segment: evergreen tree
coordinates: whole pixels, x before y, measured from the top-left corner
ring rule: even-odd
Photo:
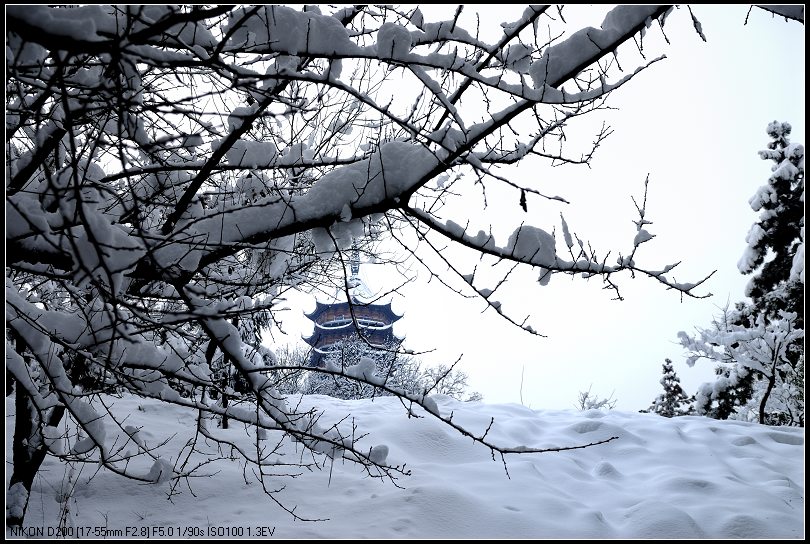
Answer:
[[[686,415],[692,412],[692,403],[694,399],[688,397],[680,385],[680,381],[673,367],[672,361],[667,358],[662,366],[662,371],[663,375],[660,382],[665,391],[657,396],[647,411],[666,417],[673,417],[682,415]]]
[[[752,226],[746,238],[748,246],[738,264],[739,270],[744,274],[754,274],[746,287],[746,293],[753,301],[752,313],[764,313],[767,319],[778,318],[780,310],[797,313],[797,327],[803,328],[804,308],[803,304],[804,284],[799,277],[791,279],[791,272],[797,251],[803,239],[804,213],[803,191],[804,165],[804,147],[790,142],[791,124],[774,121],[768,125],[767,131],[772,140],[765,150],[759,152],[760,158],[774,162],[767,184],[761,187],[749,200],[752,209],[760,214],[758,221]]]
[[[743,366],[736,365],[726,366],[720,365],[715,368],[716,379],[715,383],[703,383],[694,397],[694,411],[698,414],[717,419],[733,419],[738,407],[745,405],[753,398],[754,394],[755,373]]]
[[[768,321],[779,319],[782,311],[795,314],[794,328],[803,331],[804,307],[803,242],[804,236],[804,146],[790,142],[791,124],[774,121],[767,126],[767,132],[771,139],[767,149],[759,152],[761,159],[773,161],[772,172],[767,184],[760,188],[749,201],[753,210],[760,212],[759,220],[752,227],[747,238],[748,247],[738,265],[741,273],[753,274],[745,292],[753,301],[752,306],[738,305],[742,322],[747,317],[749,322],[754,322],[760,313]],[[804,351],[802,335],[793,335],[797,338],[787,347],[786,355],[790,368],[781,372],[781,379],[790,382],[797,398],[796,402],[803,406],[804,386]],[[763,377],[753,373],[748,378],[749,382]]]
[[[737,266],[741,273],[752,275],[745,292],[752,302],[739,302],[733,311],[724,311],[722,323],[715,322],[713,328],[699,331],[699,339],[680,333],[681,344],[691,350],[690,365],[700,356],[727,363],[717,368],[717,381],[702,385],[696,397],[696,412],[722,419],[732,417],[751,418],[751,414],[762,423],[804,425],[804,361],[803,330],[804,302],[803,258],[804,210],[804,147],[790,142],[791,124],[774,121],[766,128],[771,140],[765,150],[759,152],[761,159],[773,161],[770,178],[749,200],[750,207],[760,214],[746,237],[747,247]]]

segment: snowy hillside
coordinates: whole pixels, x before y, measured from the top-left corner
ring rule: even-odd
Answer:
[[[801,538],[804,534],[804,430],[692,417],[668,419],[650,414],[532,410],[519,405],[462,404],[444,396],[437,399],[442,414],[455,413],[454,420],[479,433],[496,417],[489,437],[503,446],[555,447],[581,444],[618,436],[617,441],[581,450],[507,457],[508,478],[500,459],[493,461],[489,452],[430,416],[408,419],[396,398],[344,402],[318,396],[303,398],[303,404],[318,403],[333,423],[350,413],[366,436],[367,447],[383,444],[389,447],[388,464],[406,464],[412,475],[398,480],[400,487],[364,475],[357,465],[339,463],[277,482],[288,487],[275,497],[301,516],[328,520],[313,522],[297,521],[267,498],[252,471],[236,462],[221,460],[204,468],[211,477],[198,477],[174,487],[175,494],[167,501],[171,483],[145,484],[126,480],[90,464],[78,467],[68,515],[74,527],[102,527],[110,535],[173,530],[173,534],[252,536],[263,534],[289,538],[550,537],[613,538],[617,537],[744,538],[768,537]],[[196,415],[182,408],[127,397],[111,400],[130,426],[143,427],[138,436],[150,446],[170,438],[165,454],[176,453],[194,433]],[[60,509],[57,499],[67,479],[64,467],[48,459],[35,483],[26,519],[25,528],[56,527]],[[224,431],[236,442],[255,446],[255,432],[241,426]],[[14,402],[7,399],[7,445],[13,430]],[[286,462],[301,459],[289,444],[280,453]],[[7,469],[12,454],[7,446]],[[351,417],[341,425],[351,426]]]

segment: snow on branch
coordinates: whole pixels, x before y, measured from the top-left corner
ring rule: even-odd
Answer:
[[[652,63],[643,59],[621,74],[609,60],[619,48],[665,18],[671,6],[624,6],[610,10],[600,28],[571,29],[544,6],[528,6],[517,19],[497,27],[496,43],[485,43],[478,29],[465,25],[468,8],[459,7],[450,21],[427,21],[419,9],[360,5],[351,7],[94,5],[90,6],[11,6],[7,9],[6,260],[7,369],[18,406],[10,495],[14,500],[14,523],[21,525],[33,479],[48,454],[70,463],[96,463],[117,474],[177,492],[178,483],[203,475],[211,458],[237,458],[252,468],[270,498],[296,518],[306,518],[280,499],[275,469],[287,477],[343,458],[360,465],[367,474],[394,482],[408,474],[404,466],[389,463],[385,444],[368,447],[349,416],[329,424],[319,409],[303,409],[281,392],[286,371],[337,376],[400,397],[406,416],[429,415],[500,455],[584,448],[578,444],[553,450],[496,444],[485,430],[468,431],[440,411],[430,394],[407,392],[371,371],[368,361],[342,368],[280,365],[265,341],[282,320],[289,290],[350,291],[342,255],[358,237],[399,244],[410,260],[382,252],[378,261],[406,268],[435,252],[448,269],[429,273],[462,296],[479,298],[511,324],[537,335],[529,319],[511,317],[502,286],[515,280],[517,266],[535,267],[541,287],[555,274],[602,278],[610,288],[617,273],[644,274],[690,297],[701,283],[678,283],[670,276],[675,263],[656,271],[635,265],[635,250],[652,239],[642,202],[636,236],[616,265],[579,239],[562,217],[559,248],[556,231],[516,219],[506,243],[497,244],[492,227],[472,235],[470,218],[486,209],[490,196],[505,191],[526,214],[537,196],[562,205],[566,196],[549,195],[539,184],[521,182],[515,170],[525,159],[587,166],[611,128],[603,126],[578,154],[562,146],[578,139],[570,122],[607,106],[608,96]],[[154,444],[115,407],[118,396],[153,399],[195,412],[197,431],[190,444]],[[511,263],[501,280],[486,284],[435,243],[434,233],[481,256]],[[229,422],[251,428],[256,442],[248,449],[227,435]],[[291,440],[303,451],[296,461],[281,460],[274,453]],[[459,198],[462,209],[447,205]]]
[[[805,6],[801,5],[756,5],[756,7],[782,17],[800,22],[804,25],[804,12]]]

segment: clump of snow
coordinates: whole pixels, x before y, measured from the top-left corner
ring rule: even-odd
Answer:
[[[8,196],[6,202],[6,234],[7,238],[14,238],[24,236],[30,233],[32,230],[42,232],[49,232],[50,228],[40,203],[34,194],[26,192],[21,192]]]
[[[311,215],[321,215],[327,211],[325,206],[335,207],[335,215],[341,215],[347,203],[353,207],[366,207],[382,201],[387,198],[393,198],[412,187],[437,164],[437,158],[424,147],[396,141],[386,143],[373,153],[369,159],[331,171],[322,178],[302,197],[284,205],[285,210],[290,207],[295,208],[298,219]]]
[[[85,437],[78,440],[71,449],[71,453],[79,455],[87,453],[91,451],[95,446],[95,445],[92,439],[88,437]]]
[[[384,201],[404,198],[404,193],[416,188],[417,184],[431,175],[439,160],[428,148],[399,141],[391,141],[383,144],[367,158],[348,165],[335,168],[318,179],[307,192],[280,200],[276,198],[258,206],[234,206],[227,209],[230,220],[223,225],[221,213],[205,215],[204,210],[191,212],[187,221],[197,218],[180,233],[183,238],[183,244],[169,244],[154,251],[154,259],[164,267],[167,275],[175,274],[183,270],[194,270],[200,260],[201,252],[194,248],[196,242],[211,244],[225,244],[259,234],[282,229],[293,223],[333,217],[336,222],[330,228],[333,235],[351,232],[355,221],[345,222],[347,204],[351,210],[376,206]],[[372,214],[370,218],[374,222],[383,216]],[[178,229],[184,223],[179,220]],[[246,168],[251,166],[238,163]]]
[[[22,20],[31,25],[56,38],[62,37],[85,41],[101,41],[106,39],[98,34],[98,30],[107,30],[115,24],[114,18],[104,11],[103,6],[86,6],[59,10],[43,6],[9,6],[6,14]]]
[[[524,225],[515,230],[509,238],[504,251],[510,254],[521,261],[540,266],[552,266],[557,262],[556,247],[556,243],[553,236],[540,228],[532,226]]]
[[[340,216],[340,220],[346,222],[350,221],[352,217],[352,211],[348,203],[344,204],[343,208],[342,208]]]
[[[634,246],[637,246],[641,244],[654,238],[654,235],[650,234],[647,230],[643,229],[639,229],[634,239]]]
[[[128,425],[124,429],[127,434],[131,439],[134,442],[140,447],[145,449],[146,447],[140,435],[140,430],[134,426]]]
[[[462,226],[451,220],[448,220],[445,225],[445,229],[448,234],[455,237],[460,238],[464,237],[465,230]]]
[[[567,223],[561,212],[561,221],[564,238],[567,247],[570,249],[572,248],[574,244],[573,239],[571,234]]]
[[[803,169],[803,163],[800,169],[797,165],[803,162],[804,156],[804,147],[800,144],[791,143],[784,151],[786,159],[773,166],[773,173],[772,177],[775,179],[789,180],[796,179]]]
[[[804,257],[805,253],[804,234],[804,224],[800,230],[800,241],[793,259],[790,275],[790,280],[797,280],[804,284],[805,281],[805,276]]]
[[[409,20],[416,26],[421,28],[424,24],[424,17],[420,9],[417,7],[410,15]]]
[[[504,64],[509,68],[519,73],[527,73],[531,63],[531,57],[532,49],[524,44],[520,43],[518,44],[510,45],[506,50],[504,61]]]
[[[385,464],[389,452],[389,448],[385,445],[377,445],[372,448],[369,454],[369,459],[374,463],[381,465]]]
[[[270,167],[276,163],[278,151],[277,147],[272,142],[237,140],[233,145],[226,153],[226,159],[229,164],[245,166],[253,169]]]
[[[93,408],[90,403],[75,397],[67,397],[68,401],[68,408],[70,412],[81,425],[82,429],[87,433],[87,436],[78,440],[74,445],[72,449],[72,453],[81,454],[86,453],[97,447],[104,447],[106,435],[106,430],[104,422],[104,417]]]
[[[543,286],[547,286],[549,283],[552,275],[551,271],[543,267],[540,267],[540,273],[539,271],[538,281],[539,285]]]
[[[657,6],[619,6],[608,12],[600,29],[586,27],[576,32],[565,40],[547,48],[541,58],[531,63],[529,70],[535,89],[542,89],[547,85],[555,87],[563,83],[563,78],[568,75],[572,67],[581,66],[602,52],[613,50],[619,38],[635,26],[648,20],[658,10]]]
[[[760,253],[755,248],[766,234],[758,223],[754,223],[746,236],[745,240],[748,244],[744,252],[737,265],[740,272],[746,274],[754,270],[760,257]]]
[[[424,397],[422,400],[422,404],[427,411],[437,416],[441,415],[438,405],[436,401],[433,397]]]
[[[257,106],[255,105],[251,107],[235,107],[230,113],[227,121],[229,130],[231,131],[239,129],[257,112]]]
[[[6,503],[7,517],[22,518],[28,498],[29,493],[25,488],[22,482],[18,482],[9,488],[6,497]],[[9,459],[8,454],[5,458]]]
[[[299,11],[288,7],[273,5],[265,5],[254,12],[253,8],[240,8],[232,11],[225,29],[230,34],[229,45],[235,49],[264,53],[278,52],[293,55],[304,53],[323,55],[331,55],[335,54],[348,55],[356,53],[359,48],[350,39],[347,29],[334,17],[322,15],[315,10]]]
[[[333,224],[328,230],[323,228],[316,228],[311,231],[311,236],[317,252],[320,254],[332,255],[335,251],[346,249],[351,247],[352,241],[364,237],[365,230],[363,221],[358,219],[346,222],[340,221]]]
[[[753,196],[749,199],[749,203],[754,212],[759,212],[763,205],[769,203],[774,204],[777,202],[778,196],[776,192],[772,186],[769,184],[760,187]]]
[[[381,58],[399,58],[408,54],[412,45],[412,40],[410,32],[403,26],[393,23],[384,23],[379,29],[377,35],[377,49],[378,53]]]
[[[64,439],[59,429],[53,426],[46,426],[43,430],[43,439],[45,444],[49,451],[55,454],[60,455],[65,453]]]
[[[173,465],[165,459],[161,458],[157,458],[154,462],[149,472],[146,477],[151,481],[155,483],[162,483],[170,480],[175,474]]]
[[[450,152],[454,151],[461,147],[467,143],[467,135],[462,131],[452,127],[449,119],[445,126],[433,132],[429,136],[430,139],[440,144],[441,148],[437,154],[439,158],[444,159],[448,156]],[[467,158],[473,162],[479,159],[475,155],[471,155]],[[445,183],[442,181],[440,187]],[[480,166],[480,161],[477,165]]]
[[[382,383],[382,380],[375,376],[376,363],[375,360],[369,357],[363,356],[357,364],[347,368],[345,372],[347,376],[369,381],[373,383],[376,382]]]

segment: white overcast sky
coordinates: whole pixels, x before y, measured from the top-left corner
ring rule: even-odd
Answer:
[[[463,300],[421,274],[394,297],[394,309],[405,315],[395,328],[410,350],[435,350],[422,358],[428,363],[451,362],[463,354],[461,368],[469,375],[471,388],[482,393],[486,402],[520,402],[523,373],[522,403],[533,408],[572,408],[578,392],[590,388],[603,397],[613,393],[621,410],[645,409],[660,390],[660,369],[664,358],[671,357],[688,393],[713,375],[711,365],[689,369],[684,362],[683,350],[675,342],[678,331],[706,325],[725,303],[741,300],[747,279],[735,268],[745,246],[745,237],[756,216],[746,201],[767,180],[771,166],[756,155],[769,141],[764,129],[771,120],[791,122],[794,142],[805,143],[804,26],[755,9],[744,26],[748,6],[727,7],[697,6],[692,9],[702,24],[708,44],[698,38],[685,7],[672,14],[665,27],[671,45],[661,44],[660,31],[653,27],[644,40],[648,59],[665,52],[668,58],[649,68],[611,96],[608,104],[618,110],[598,114],[591,121],[606,121],[615,129],[588,167],[549,168],[533,162],[509,174],[518,183],[527,176],[542,177],[541,191],[565,196],[572,204],[553,206],[529,199],[529,214],[522,213],[512,192],[504,203],[492,202],[489,220],[504,224],[505,237],[521,220],[550,231],[558,227],[561,210],[573,231],[599,248],[625,250],[632,245],[636,218],[631,196],[640,197],[648,172],[650,181],[647,210],[655,240],[641,246],[635,262],[654,268],[683,260],[675,277],[678,281],[695,281],[716,270],[703,291],[715,294],[708,300],[684,299],[648,278],[621,278],[623,302],[614,301],[599,279],[585,280],[556,275],[547,287],[538,287],[533,270],[518,275],[498,298],[507,313],[519,318],[530,312],[530,324],[548,338],[536,338],[504,322],[480,300]],[[286,336],[275,331],[272,342],[291,342],[312,331],[302,313],[315,307],[312,294],[289,297],[290,311],[283,314]],[[572,31],[585,25],[600,26],[605,7],[569,6],[564,13]],[[395,287],[399,278],[380,265],[363,265],[373,288],[386,290]],[[498,6],[481,13],[482,29],[491,22],[515,20],[524,6]],[[423,9],[427,22],[449,17],[453,8]],[[623,69],[634,69],[634,57],[621,58]],[[465,217],[450,217],[462,225]]]

